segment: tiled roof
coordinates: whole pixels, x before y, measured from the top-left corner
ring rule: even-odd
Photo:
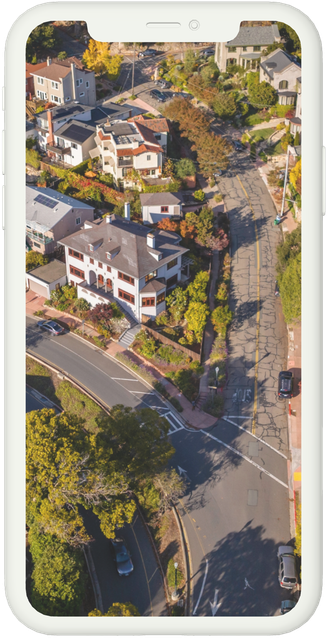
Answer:
[[[59,64],[63,66],[70,67],[73,62],[75,66],[78,69],[82,70],[84,69],[84,65],[83,64],[77,57],[73,56],[67,58],[63,60],[60,60],[57,58],[52,59],[52,63],[54,63]]]
[[[182,197],[180,193],[163,192],[159,193],[146,193],[140,194],[140,200],[142,206],[175,205],[179,205],[182,201]]]
[[[153,131],[152,131],[144,125],[139,122],[135,122],[135,125],[138,131],[141,135],[145,141],[151,144],[158,145],[158,143],[154,135]]]
[[[61,240],[61,244],[72,248],[112,266],[133,277],[140,278],[154,271],[171,260],[189,251],[178,245],[180,238],[176,233],[160,230],[155,230],[155,249],[150,248],[147,244],[147,236],[151,230],[147,227],[113,214],[111,218],[111,223],[107,223],[105,219],[90,224],[91,228],[81,230]],[[101,239],[101,244],[92,253],[89,249],[89,244]],[[120,250],[112,260],[107,260],[106,253],[113,253],[120,245]],[[162,253],[162,258],[158,261],[150,253]]]
[[[122,149],[118,149],[117,148],[116,153],[118,157],[127,156],[135,156],[139,155],[148,151],[155,153],[162,152],[162,148],[158,145],[153,147],[149,145],[142,144],[138,147],[133,149],[132,148]]]
[[[29,78],[31,75],[31,73],[35,72],[47,66],[47,62],[42,62],[37,64],[33,64],[29,63],[26,62],[26,78]]]
[[[138,122],[143,124],[145,128],[147,128],[156,133],[169,132],[169,126],[166,118],[144,118],[142,114],[132,117],[127,121],[136,123]]]
[[[244,46],[257,45],[255,46],[272,44],[278,39],[279,41],[280,37],[278,28],[276,24],[269,26],[241,27],[236,37],[232,40],[227,42],[225,46]]]

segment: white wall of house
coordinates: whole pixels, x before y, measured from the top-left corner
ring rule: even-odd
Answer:
[[[26,286],[33,291],[37,292],[41,291],[45,298],[50,299],[51,291],[55,290],[57,285],[62,286],[66,285],[67,281],[67,277],[66,275],[58,279],[51,283],[47,283],[32,275],[28,273],[26,275]]]
[[[262,67],[260,67],[260,82],[266,81],[278,91],[282,91],[286,90],[291,91],[297,91],[297,84],[298,86],[297,78],[301,75],[301,70],[298,65],[292,63],[279,73],[274,73],[273,79],[266,73]],[[287,82],[289,86],[280,87],[280,83],[284,81]]]
[[[142,206],[142,212],[143,222],[146,224],[154,224],[158,223],[162,219],[168,217],[168,218],[177,217],[181,217],[181,212],[182,210],[181,205],[168,205],[168,212],[162,211],[161,212],[162,206]]]

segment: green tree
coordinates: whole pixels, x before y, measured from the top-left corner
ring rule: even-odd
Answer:
[[[166,300],[166,304],[168,309],[172,316],[174,322],[179,323],[183,319],[185,310],[186,310],[188,303],[188,295],[187,290],[185,290],[181,287],[177,286],[167,297]]]
[[[58,40],[54,27],[49,24],[42,24],[33,29],[27,40],[26,51],[26,56],[27,62],[37,62],[37,58],[44,58],[56,47]]]
[[[98,74],[106,73],[110,79],[116,79],[119,75],[123,58],[121,55],[110,55],[110,48],[108,42],[101,42],[91,39],[90,38],[88,48],[84,53],[82,59],[83,64],[88,68]]]
[[[195,336],[196,342],[200,343],[203,337],[203,333],[209,313],[209,308],[207,304],[196,302],[190,302],[188,308],[187,312],[185,314],[185,318],[187,321],[187,330],[193,332]]]
[[[259,108],[270,107],[276,103],[278,98],[278,94],[276,90],[267,82],[264,81],[258,84],[253,84],[248,87],[249,100],[254,106]]]
[[[290,53],[296,54],[301,52],[301,42],[296,32],[290,26],[286,24],[281,22],[277,22],[278,27],[280,35],[284,39],[285,43],[285,49]]]
[[[68,57],[66,52],[65,51],[61,51],[60,53],[59,51],[58,58],[59,60],[63,60],[67,58]]]
[[[210,134],[199,137],[192,148],[196,151],[200,171],[204,177],[210,177],[218,170],[223,170],[227,169],[229,163],[228,159],[228,155],[230,152],[230,144],[223,138],[213,133],[208,133]]]
[[[31,166],[37,170],[39,170],[40,166],[41,157],[37,150],[33,149],[26,149],[26,164],[30,165]]]
[[[81,551],[75,551],[54,536],[48,535],[40,535],[37,527],[33,526],[29,531],[28,540],[34,567],[32,574],[31,603],[39,612],[45,615],[63,615],[72,616],[79,615],[80,609],[84,594],[85,584],[84,561]]]
[[[295,259],[298,254],[301,253],[301,226],[300,224],[290,233],[286,233],[284,238],[284,242],[280,244],[277,248],[277,258],[278,256],[277,270],[278,274],[282,274],[285,270],[291,260]]]
[[[217,115],[222,118],[230,118],[234,116],[237,110],[237,106],[234,95],[231,93],[218,93],[214,100],[212,104],[213,109],[216,114]]]
[[[213,234],[214,228],[214,216],[213,211],[209,206],[204,206],[199,214],[198,220],[196,224],[196,228],[197,238],[198,243],[204,246],[209,246]]]
[[[280,143],[282,148],[284,152],[287,152],[287,149],[289,145],[293,146],[294,139],[291,133],[289,131],[285,133],[285,134],[281,139]]]
[[[193,49],[188,49],[185,54],[184,61],[184,71],[189,74],[193,72],[197,64],[197,60],[196,53]]]
[[[37,266],[44,265],[48,263],[49,259],[47,256],[42,254],[35,251],[31,251],[26,253],[26,270],[27,272],[37,267]]]
[[[181,179],[186,177],[189,176],[193,176],[196,174],[196,170],[194,162],[191,159],[187,158],[183,158],[177,162],[175,166],[175,172],[177,177]]]
[[[205,195],[204,191],[201,189],[198,190],[193,193],[195,200],[199,202],[203,202],[204,201],[206,196]]]
[[[206,291],[209,280],[209,275],[208,271],[200,271],[196,276],[194,280],[188,285],[187,290],[187,294],[190,302],[194,302],[205,303],[207,299],[207,295]]]
[[[124,603],[115,603],[108,609],[107,613],[103,614],[99,609],[95,609],[88,614],[89,617],[125,617],[140,616],[138,609],[132,604],[129,602]]]
[[[294,138],[294,144],[295,146],[299,146],[300,144],[300,135],[299,131],[297,131]]]
[[[279,278],[280,294],[284,316],[287,323],[300,318],[301,314],[301,255],[300,253],[292,260],[291,260],[282,276]]]
[[[225,337],[227,328],[232,319],[232,313],[227,304],[223,306],[219,306],[214,309],[211,315],[211,320],[214,327],[217,333],[223,337]]]

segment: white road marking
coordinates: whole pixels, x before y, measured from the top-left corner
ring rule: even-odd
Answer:
[[[229,418],[237,419],[241,419],[245,420],[247,419],[251,420],[254,418],[251,416],[243,416],[245,415],[238,416],[234,416],[230,415],[232,416],[226,416]]]
[[[244,590],[248,588],[252,589],[250,590],[255,590],[255,589],[251,587],[247,579],[248,578],[243,579],[245,580],[245,585]]]
[[[115,377],[111,379],[118,381],[117,380],[129,381],[140,382],[139,380],[131,378],[130,379],[124,378],[118,378]],[[136,392],[139,393],[141,392]],[[142,391],[141,393],[143,393]]]
[[[178,465],[177,464],[180,476],[183,474],[188,481],[190,482],[190,480],[186,471],[187,470],[185,470]]]
[[[218,603],[218,594],[219,590],[217,589],[215,589],[214,601],[212,604],[210,600],[210,604],[212,613],[212,616],[215,616],[219,607],[221,606],[221,602]]]
[[[205,573],[203,580],[202,586],[200,592],[199,597],[194,610],[192,615],[196,615],[196,612],[200,602],[204,589],[206,581],[208,569],[208,560],[205,560],[206,564]]]
[[[224,417],[222,419],[227,422],[233,425],[239,429],[247,433],[254,438],[259,441],[267,447],[274,451],[285,459],[287,459],[286,455],[279,451],[271,445],[255,435],[246,429],[238,425],[229,419]]]
[[[203,430],[200,431],[206,435],[206,436],[216,441],[221,444],[225,447],[241,457],[249,463],[256,467],[261,472],[267,475],[284,487],[288,489],[288,485],[276,477],[256,463],[246,456],[239,451],[227,444],[217,438],[211,434]]]

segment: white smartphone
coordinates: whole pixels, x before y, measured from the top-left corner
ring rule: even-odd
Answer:
[[[266,3],[97,3],[43,5],[20,17],[8,37],[5,91],[5,138],[6,356],[6,586],[9,603],[18,618],[38,632],[62,634],[284,634],[304,623],[318,604],[321,586],[321,404],[322,372],[320,331],[322,321],[321,268],[324,156],[322,144],[322,91],[320,38],[309,19],[289,6]],[[18,75],[26,93],[15,90]]]

